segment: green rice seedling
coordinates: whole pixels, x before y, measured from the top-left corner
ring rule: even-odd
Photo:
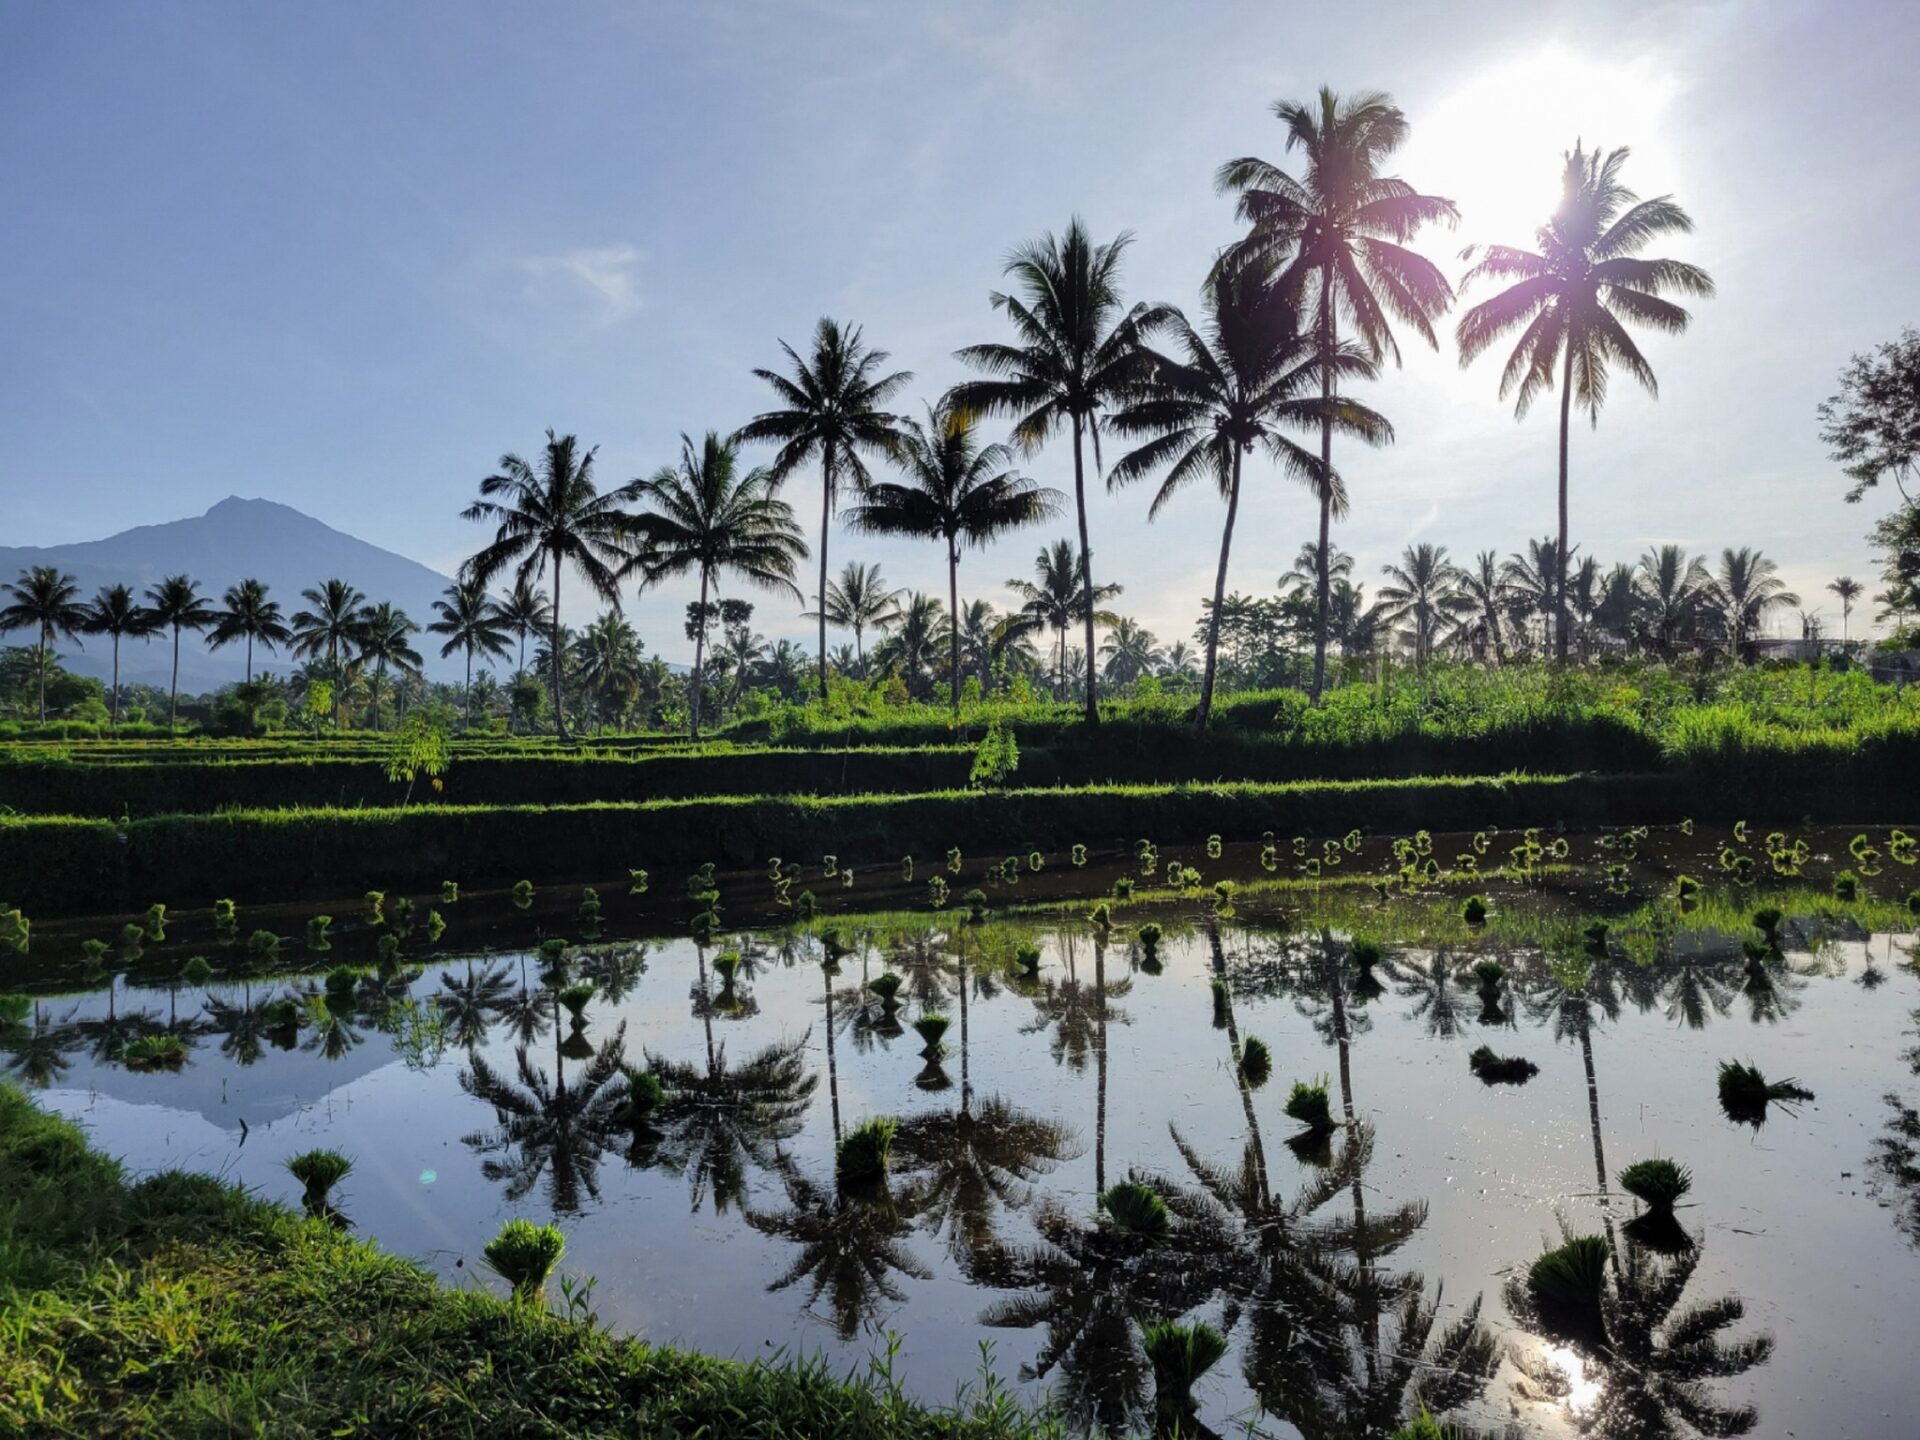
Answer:
[[[1476,926],[1485,924],[1488,912],[1488,907],[1484,896],[1477,894],[1467,896],[1461,907],[1461,917],[1467,924]]]
[[[727,950],[716,956],[712,963],[713,971],[720,977],[722,994],[731,994],[734,990],[737,973],[742,961],[741,952],[734,950]]]
[[[819,908],[817,898],[812,890],[803,890],[797,898],[795,905],[795,912],[802,920],[809,920],[815,917]]]
[[[1604,867],[1608,892],[1615,895],[1624,895],[1628,893],[1630,886],[1628,865],[1622,863],[1610,863]]]
[[[506,1221],[497,1236],[487,1244],[483,1252],[487,1265],[509,1285],[514,1300],[521,1303],[536,1303],[542,1298],[547,1280],[565,1252],[565,1238],[557,1227],[517,1218]]]
[[[1350,939],[1348,953],[1351,960],[1363,972],[1369,970],[1384,958],[1384,949],[1378,941],[1368,937],[1355,936]]]
[[[952,873],[958,873],[962,867],[963,860],[962,853],[959,847],[950,847],[946,854],[946,861],[947,869]]]
[[[1218,833],[1209,835],[1206,839],[1205,847],[1208,858],[1216,861],[1222,857],[1223,849],[1223,839]]]
[[[543,969],[548,975],[563,974],[569,944],[564,938],[550,937],[540,942],[536,951]]]
[[[837,877],[838,865],[837,855],[828,854],[822,857],[822,870],[824,878],[833,878]]]
[[[644,1124],[665,1098],[664,1088],[658,1077],[648,1070],[630,1068],[625,1072],[629,1083],[625,1119],[636,1127]]]
[[[890,1164],[891,1150],[898,1123],[893,1117],[880,1116],[867,1119],[848,1131],[836,1147],[835,1158],[836,1177],[842,1186],[871,1185],[884,1179]]]
[[[1730,1119],[1758,1127],[1765,1119],[1770,1102],[1811,1101],[1815,1096],[1792,1079],[1779,1082],[1768,1082],[1762,1072],[1750,1063],[1723,1061],[1718,1071],[1718,1094],[1723,1111]]]
[[[901,866],[901,877],[904,882],[910,883],[914,877],[914,864],[913,857],[909,854],[902,857]]]
[[[145,927],[136,922],[128,922],[121,927],[120,936],[121,945],[124,950],[136,955],[142,950],[146,935]]]
[[[121,1053],[122,1062],[129,1071],[144,1072],[159,1070],[178,1070],[183,1066],[187,1057],[187,1047],[179,1035],[165,1032],[140,1036],[127,1043]]]
[[[23,1025],[32,1013],[33,1003],[30,997],[17,994],[0,994],[0,1027]]]
[[[1230,989],[1226,981],[1216,977],[1210,982],[1214,1028],[1225,1028],[1228,1017],[1230,1001]]]
[[[995,867],[989,867],[989,881],[996,877],[1003,883],[1017,884],[1020,877],[1020,861],[1018,856],[1008,855]]]
[[[1177,1433],[1182,1419],[1194,1411],[1193,1386],[1227,1353],[1227,1342],[1218,1330],[1204,1321],[1186,1324],[1165,1320],[1142,1324],[1142,1349],[1151,1364],[1155,1380],[1155,1403],[1162,1433]]]
[[[690,926],[696,935],[707,935],[720,927],[719,891],[708,887],[698,892],[693,896],[698,907],[690,922]]]
[[[1016,947],[1015,960],[1023,973],[1030,976],[1037,973],[1042,957],[1042,953],[1038,946],[1023,942]]]
[[[88,973],[96,974],[104,969],[110,947],[106,942],[93,937],[82,942],[83,966]]]
[[[297,1030],[301,1016],[300,1007],[291,999],[282,998],[269,1003],[263,1012],[268,1031],[290,1033]]]
[[[1506,976],[1505,967],[1499,961],[1489,958],[1484,958],[1475,962],[1471,969],[1482,994],[1497,992]]]
[[[1603,1304],[1611,1248],[1602,1236],[1579,1236],[1543,1254],[1530,1265],[1525,1285],[1549,1335],[1589,1340],[1603,1339],[1605,1332]]]
[[[235,902],[229,898],[215,900],[213,907],[213,917],[216,923],[230,925],[237,922],[237,908]]]
[[[1749,836],[1749,829],[1747,820],[1740,820],[1735,822],[1733,829],[1734,838],[1742,844],[1747,843]]]
[[[830,927],[822,928],[818,937],[824,954],[829,960],[836,961],[851,952],[851,947],[846,944],[838,927]]]
[[[852,867],[842,867],[840,874],[842,888],[853,888],[855,873]]]
[[[413,902],[405,896],[398,896],[390,903],[388,919],[390,923],[404,934],[411,930],[415,908]]]
[[[971,924],[983,924],[987,918],[987,897],[984,891],[976,888],[968,891],[963,898],[968,910],[968,919]]]
[[[582,888],[582,897],[577,910],[577,917],[583,926],[591,926],[597,924],[601,913],[601,902],[597,891],[594,887],[588,886]]]
[[[515,882],[510,891],[511,903],[518,909],[525,910],[531,907],[534,896],[534,886],[530,880],[523,879]]]
[[[1860,886],[1860,878],[1852,869],[1843,869],[1834,876],[1832,883],[1832,892],[1835,898],[1841,901],[1851,903],[1857,899]]]
[[[1691,836],[1694,832],[1694,822],[1690,816],[1682,819],[1679,823],[1679,829],[1683,835]]]
[[[1215,882],[1213,889],[1215,907],[1223,912],[1231,909],[1237,889],[1235,882],[1226,879]]]
[[[280,937],[272,931],[262,928],[256,930],[250,935],[247,946],[251,958],[264,964],[277,958],[282,941]]]
[[[1906,907],[1911,914],[1920,916],[1920,887],[1908,893],[1906,900]]]
[[[1902,829],[1896,828],[1891,831],[1887,844],[1887,854],[1899,864],[1911,866],[1920,860],[1920,841]]]
[[[1044,856],[1040,850],[1035,849],[1029,852],[1027,859],[1027,865],[1029,870],[1034,873],[1040,873],[1044,867]]]
[[[458,903],[460,896],[460,888],[458,882],[451,880],[443,880],[441,887],[441,903],[449,905]]]
[[[777,883],[782,877],[782,861],[780,857],[776,856],[769,858],[769,879]]]
[[[1088,919],[1095,929],[1103,932],[1109,929],[1111,925],[1111,914],[1109,905],[1104,900],[1095,903],[1088,915]]]
[[[1165,1236],[1171,1225],[1171,1214],[1163,1198],[1148,1185],[1129,1179],[1110,1187],[1100,1198],[1100,1205],[1107,1223],[1113,1228],[1125,1234],[1145,1239],[1153,1239]]]
[[[1088,852],[1086,844],[1074,844],[1071,848],[1071,863],[1076,867],[1083,867],[1088,861]]]
[[[446,929],[447,922],[438,909],[429,909],[427,925],[427,938],[430,943],[437,943],[442,937]]]
[[[1539,1066],[1521,1057],[1501,1057],[1489,1047],[1483,1045],[1474,1050],[1469,1057],[1470,1071],[1485,1084],[1523,1084],[1538,1073]]]
[[[389,975],[397,970],[400,951],[400,937],[393,933],[387,933],[380,936],[376,942],[376,954],[381,971]]]
[[[1328,1083],[1324,1076],[1312,1082],[1296,1081],[1291,1089],[1283,1113],[1302,1125],[1306,1134],[1316,1136],[1328,1134],[1335,1128],[1331,1113]]]
[[[1130,899],[1134,892],[1135,883],[1131,877],[1122,876],[1115,879],[1112,889],[1113,898],[1124,901]]]
[[[1269,844],[1260,849],[1259,862],[1263,870],[1271,873],[1277,870],[1279,861],[1278,851],[1273,845]]]
[[[1271,1052],[1265,1042],[1256,1037],[1249,1036],[1242,1043],[1239,1065],[1240,1074],[1251,1086],[1257,1088],[1264,1084],[1271,1074]]]
[[[944,1036],[951,1024],[950,1017],[938,1011],[928,1011],[914,1021],[912,1027],[923,1042],[923,1047],[920,1053],[927,1060],[937,1060],[947,1053],[943,1041]]]
[[[645,894],[649,888],[650,880],[648,870],[641,868],[629,868],[630,881],[630,894]]]
[[[204,956],[194,956],[185,961],[181,968],[181,979],[190,985],[205,985],[212,977],[213,971],[211,966]]]
[[[1676,1205],[1692,1188],[1692,1177],[1688,1168],[1669,1159],[1658,1158],[1638,1161],[1620,1171],[1617,1178],[1622,1189],[1639,1199],[1652,1212],[1670,1215]]]
[[[1472,848],[1478,855],[1484,855],[1489,851],[1492,839],[1492,834],[1485,830],[1475,831],[1471,841]]]
[[[936,875],[929,881],[929,903],[933,909],[944,909],[948,901],[949,885],[943,877]]]
[[[1675,898],[1684,903],[1696,898],[1700,890],[1700,883],[1692,877],[1685,874],[1680,874],[1675,876],[1674,891]]]
[[[303,1185],[302,1204],[310,1215],[321,1216],[328,1210],[331,1190],[352,1171],[352,1160],[337,1151],[323,1148],[307,1151],[289,1158],[285,1163],[288,1172]]]
[[[154,902],[145,912],[142,921],[146,939],[154,943],[164,943],[166,935],[167,906],[162,902]]]
[[[320,954],[332,949],[329,932],[332,921],[332,916],[322,914],[311,916],[307,922],[305,944],[307,949]]]
[[[586,1008],[594,996],[594,986],[583,982],[566,986],[557,992],[557,1001],[569,1014],[573,1029],[578,1030],[584,1027]]]
[[[362,973],[359,968],[349,965],[342,965],[334,968],[327,973],[323,981],[324,988],[329,997],[350,998],[360,981]]]
[[[891,971],[887,971],[867,982],[867,988],[880,999],[883,1010],[890,1013],[899,1008],[898,994],[904,982],[901,976]]]
[[[1591,953],[1604,954],[1607,948],[1610,931],[1609,921],[1597,919],[1585,925],[1582,932],[1587,950]]]
[[[1163,935],[1162,927],[1156,923],[1148,922],[1138,928],[1136,935],[1141,948],[1147,955],[1156,955]]]
[[[363,897],[368,905],[368,919],[370,924],[377,925],[384,923],[385,919],[384,908],[385,892],[377,890],[368,890]]]
[[[1357,853],[1361,847],[1363,838],[1360,830],[1356,827],[1350,830],[1341,840],[1341,844],[1345,851],[1350,854]]]

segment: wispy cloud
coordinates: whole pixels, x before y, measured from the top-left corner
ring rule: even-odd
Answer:
[[[642,251],[631,245],[577,248],[556,254],[519,257],[517,266],[526,277],[526,297],[533,302],[556,300],[588,306],[596,320],[604,324],[618,323],[640,310],[646,304],[636,273],[645,257]]]

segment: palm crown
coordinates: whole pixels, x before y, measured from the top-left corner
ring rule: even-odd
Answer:
[[[246,641],[246,680],[251,683],[253,646],[257,642],[270,653],[275,653],[278,645],[291,640],[292,632],[284,618],[279,602],[270,600],[266,586],[258,580],[249,578],[229,587],[222,599],[221,608],[213,614],[208,636],[209,647],[215,649],[239,640]]]
[[[39,687],[39,719],[46,721],[46,673],[49,648],[58,636],[74,638],[87,626],[88,611],[80,601],[75,577],[43,565],[23,572],[16,581],[0,586],[0,591],[9,601],[0,611],[0,630],[33,629],[36,639],[36,665]]]
[[[111,702],[113,723],[117,726],[120,708],[119,649],[122,638],[130,636],[144,638],[152,634],[157,625],[150,612],[140,605],[130,587],[123,583],[101,587],[86,608],[85,628],[89,633],[110,635],[113,647],[113,672]]]
[[[182,630],[204,630],[215,621],[215,612],[198,590],[197,583],[189,576],[183,574],[167,577],[147,590],[146,597],[148,608],[157,628],[171,631],[173,646],[172,676],[169,715],[169,730],[173,728],[177,714],[179,645]]]

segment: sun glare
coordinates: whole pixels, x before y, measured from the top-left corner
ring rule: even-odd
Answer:
[[[1666,115],[1682,87],[1679,77],[1653,60],[1607,61],[1585,58],[1557,45],[1498,61],[1431,107],[1424,107],[1398,169],[1426,189],[1452,198],[1461,210],[1461,244],[1497,242],[1528,245],[1557,200],[1561,157],[1578,139],[1607,150],[1624,145],[1633,149],[1632,182],[1646,195],[1677,187]]]

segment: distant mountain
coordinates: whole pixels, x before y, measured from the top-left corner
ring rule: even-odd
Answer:
[[[23,569],[49,564],[74,575],[87,599],[102,585],[125,582],[139,593],[165,576],[187,572],[216,603],[227,587],[249,576],[261,580],[288,616],[302,607],[300,592],[329,577],[342,577],[376,601],[392,601],[423,627],[433,616],[432,605],[452,580],[423,564],[337,530],[286,505],[262,499],[228,497],[197,517],[129,529],[100,540],[47,547],[0,547],[0,578],[10,581]],[[239,679],[244,674],[244,647],[236,644],[210,653],[198,637],[182,635],[180,671],[182,690],[202,691]],[[158,636],[151,642],[122,644],[122,682],[167,684],[171,646]],[[80,649],[68,641],[59,646],[65,664],[76,673],[105,677],[110,671],[110,641],[94,636]],[[418,644],[433,678],[457,679],[459,662],[438,660],[438,637],[423,636]],[[263,657],[256,646],[255,668],[283,672],[294,668],[287,654]],[[17,632],[0,643],[25,643]]]

